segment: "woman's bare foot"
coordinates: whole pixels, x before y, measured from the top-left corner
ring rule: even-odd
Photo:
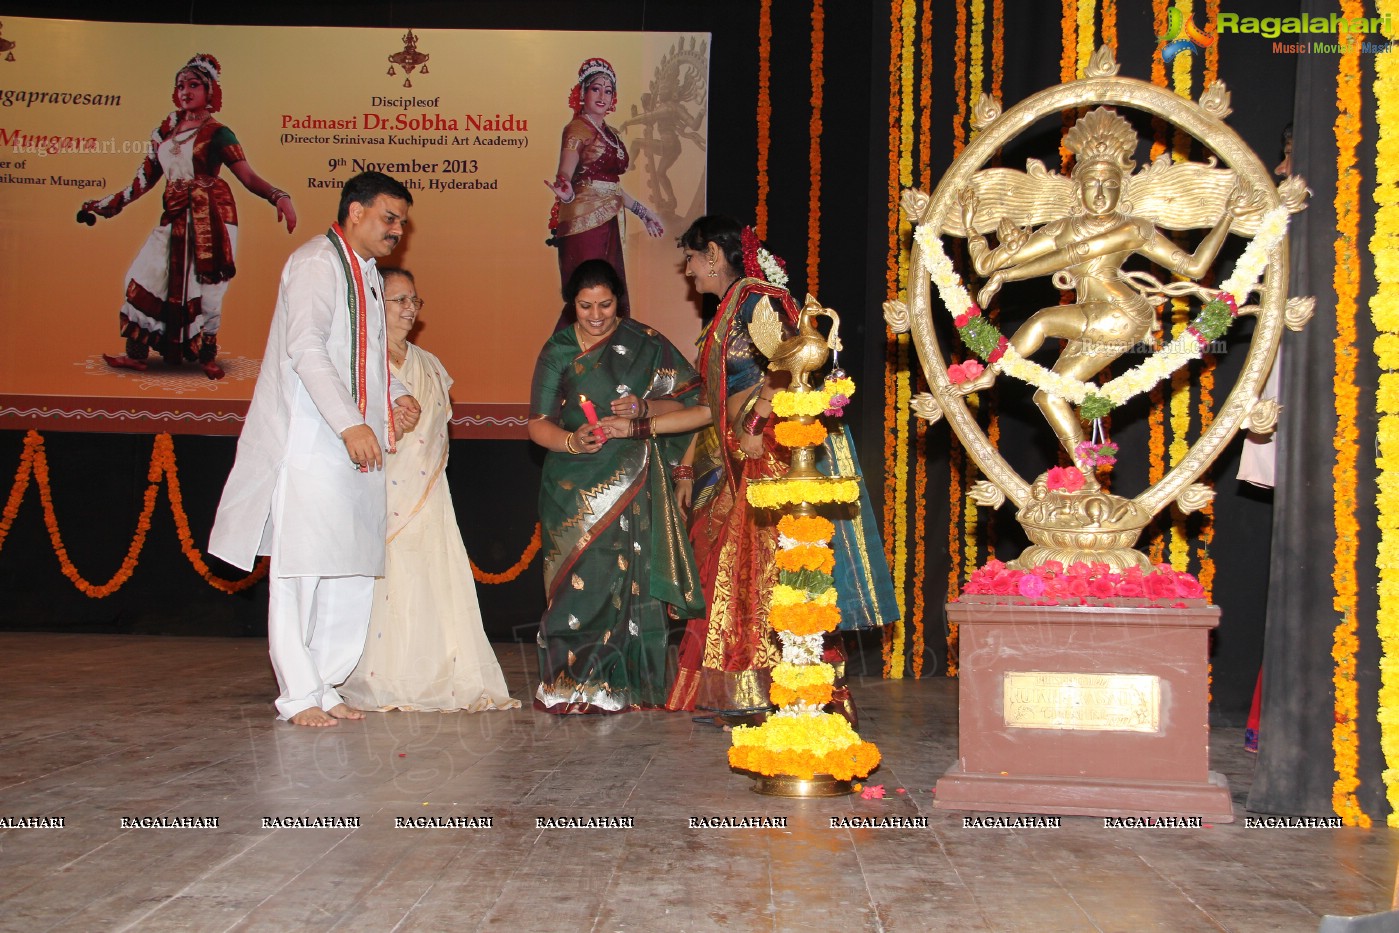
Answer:
[[[360,720],[365,719],[364,712],[350,707],[343,702],[326,711],[328,715],[337,719]]]
[[[203,371],[208,378],[212,380],[218,380],[224,378],[225,372],[214,360],[200,364]]]
[[[291,716],[288,721],[293,725],[313,727],[325,727],[338,725],[335,717],[315,706],[303,710]]]
[[[126,355],[122,355],[114,356],[106,354],[102,354],[104,360],[110,367],[129,369],[143,372],[147,370],[147,365],[144,361],[133,359]]]

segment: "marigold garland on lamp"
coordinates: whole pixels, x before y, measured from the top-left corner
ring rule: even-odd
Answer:
[[[748,484],[748,501],[757,508],[781,508],[786,512],[778,523],[778,583],[772,591],[769,619],[782,644],[783,661],[773,669],[769,698],[781,708],[759,726],[736,726],[728,756],[731,767],[760,776],[756,789],[761,793],[789,796],[834,796],[851,792],[850,780],[868,775],[881,760],[877,747],[861,739],[843,715],[822,709],[833,699],[835,667],[822,661],[824,634],[835,631],[841,622],[834,579],[833,522],[814,513],[817,504],[858,501],[859,489],[854,479],[822,476],[815,468],[815,449],[825,440],[826,430],[814,419],[823,412],[837,417],[855,388],[852,381],[840,373],[816,390],[799,384],[795,390],[776,393],[772,408],[786,419],[775,428],[778,440],[792,450],[791,468],[785,476]]]

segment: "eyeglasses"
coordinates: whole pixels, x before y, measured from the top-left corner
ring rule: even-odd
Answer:
[[[413,296],[406,295],[394,298],[385,298],[386,302],[398,303],[400,306],[401,311],[405,303],[411,305],[415,311],[421,310],[425,303],[423,299]]]

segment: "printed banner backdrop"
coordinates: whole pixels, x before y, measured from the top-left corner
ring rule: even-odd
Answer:
[[[652,239],[634,215],[623,214],[625,262],[633,316],[654,326],[687,352],[700,332],[699,305],[682,272],[674,237],[705,208],[708,34],[425,30],[243,27],[99,23],[5,17],[2,35],[8,46],[0,81],[0,428],[237,434],[251,396],[285,258],[333,222],[342,183],[361,169],[382,170],[409,185],[414,197],[408,236],[385,264],[413,269],[424,305],[415,341],[440,357],[455,380],[453,434],[464,437],[523,437],[534,360],[562,308],[557,251],[546,242],[562,129],[572,116],[567,100],[583,59],[605,57],[618,73],[618,107],[608,122],[622,132],[632,159],[622,187],[662,216],[667,231]],[[150,144],[152,131],[171,113],[174,76],[196,52],[220,61],[223,107],[214,117],[234,132],[256,174],[292,195],[299,224],[290,236],[273,208],[222,168],[237,206],[236,273],[225,296],[218,338],[226,379],[210,381],[197,365],[168,366],[153,352],[146,372],[112,369],[101,356],[125,351],[118,323],[130,266],[161,216],[164,178],[117,216],[89,226],[75,222],[80,206],[129,186]]]

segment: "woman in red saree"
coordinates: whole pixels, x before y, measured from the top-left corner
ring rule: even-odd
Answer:
[[[764,297],[794,326],[799,308],[787,290],[781,263],[761,247],[754,232],[728,217],[711,215],[697,219],[680,239],[686,273],[700,293],[720,296],[719,310],[700,336],[698,366],[709,410],[715,414],[712,429],[700,433],[677,473],[677,494],[683,505],[693,506],[689,534],[707,603],[707,615],[689,620],[679,648],[679,670],[665,705],[674,710],[705,710],[729,719],[758,715],[770,710],[771,669],[781,661],[781,646],[769,622],[770,596],[777,579],[778,514],[753,508],[745,498],[749,482],[786,473],[791,452],[777,444],[772,429],[772,396],[786,384],[787,373],[770,373],[747,331],[757,305]],[[861,503],[854,511],[834,516],[837,587],[844,631],[887,624],[897,618],[892,582],[873,523],[864,519],[872,510],[861,478]],[[829,436],[817,468],[860,477],[847,429],[843,427]],[[826,661],[840,665],[845,658],[838,635],[828,641]],[[843,686],[837,693],[837,706],[853,718]]]

